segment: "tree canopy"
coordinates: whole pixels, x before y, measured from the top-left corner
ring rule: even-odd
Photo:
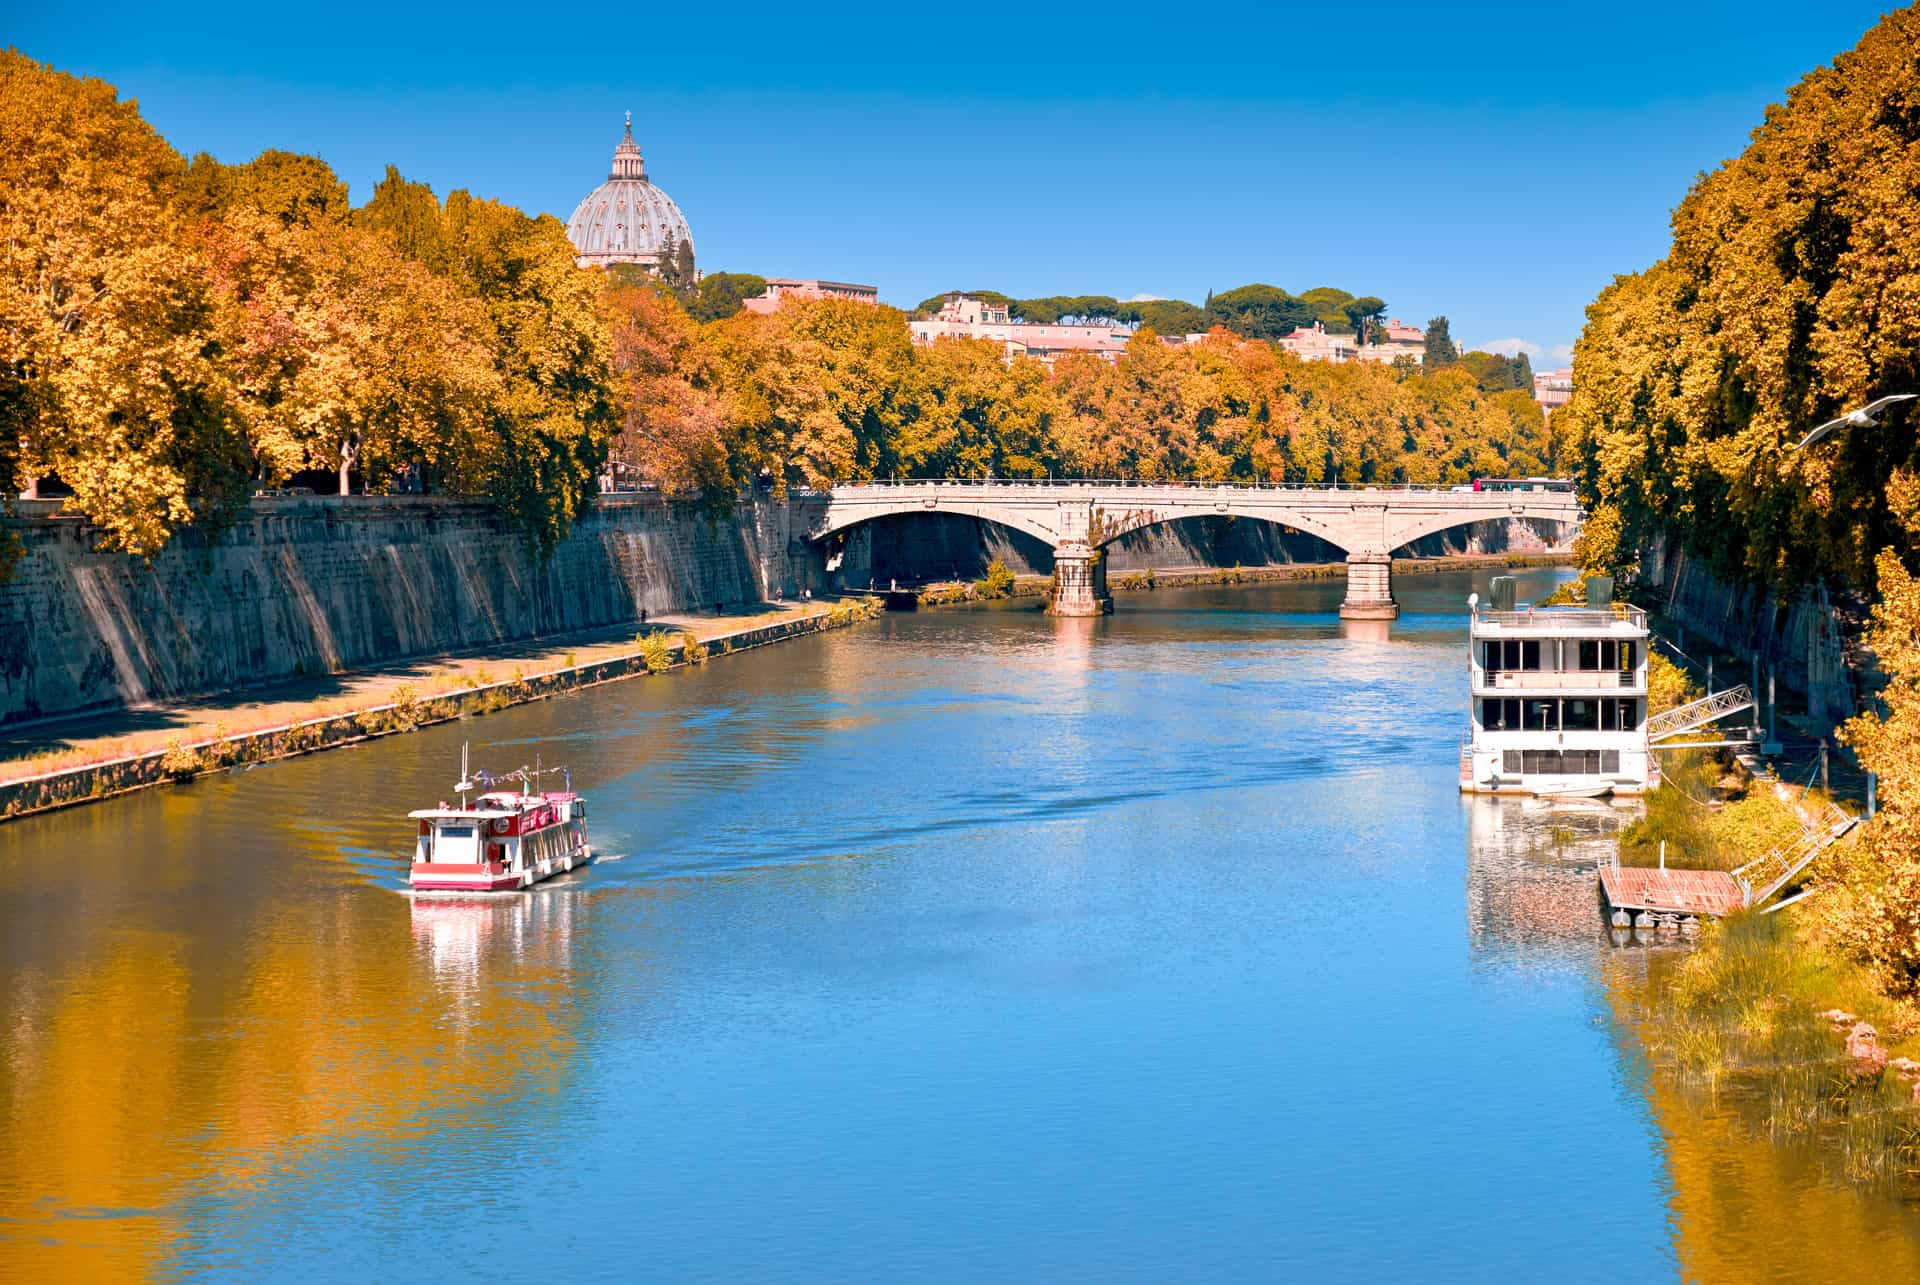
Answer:
[[[1617,278],[1592,304],[1575,351],[1573,398],[1560,413],[1577,443],[1585,499],[1620,510],[1630,550],[1659,532],[1678,538],[1726,575],[1792,584],[1828,576],[1871,586],[1877,550],[1894,544],[1910,560],[1916,550],[1898,508],[1920,477],[1912,404],[1893,408],[1878,426],[1847,429],[1815,448],[1791,449],[1810,428],[1884,393],[1920,391],[1920,118],[1919,10],[1891,12],[1852,49],[1803,78],[1766,116],[1743,153],[1697,180],[1673,215],[1671,250],[1649,269]]]

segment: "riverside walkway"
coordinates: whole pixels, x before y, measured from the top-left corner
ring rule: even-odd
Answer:
[[[1472,523],[1520,518],[1578,525],[1582,515],[1570,485],[1556,481],[1528,489],[1485,490],[1373,486],[1321,487],[1224,483],[1077,480],[1008,482],[947,480],[844,484],[820,495],[811,515],[809,534],[816,541],[833,541],[852,527],[879,518],[928,512],[969,516],[1024,532],[1053,546],[1056,581],[1049,610],[1058,615],[1095,615],[1111,609],[1101,550],[1124,535],[1164,523],[1209,516],[1259,520],[1315,535],[1347,553],[1348,589],[1340,614],[1347,619],[1391,619],[1399,614],[1390,586],[1393,551],[1425,536]]]
[[[629,624],[405,660],[332,675],[306,677],[268,685],[10,726],[0,733],[0,786],[40,774],[161,751],[173,743],[236,735],[316,717],[346,717],[390,704],[403,689],[423,699],[514,677],[628,658],[636,652],[636,633],[660,633],[675,639],[687,633],[708,644],[772,625],[828,614],[832,601],[804,603],[765,603],[727,614],[681,612],[652,617],[646,625]]]

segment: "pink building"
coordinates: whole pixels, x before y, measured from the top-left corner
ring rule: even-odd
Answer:
[[[1534,398],[1548,417],[1558,408],[1570,400],[1573,387],[1571,368],[1566,368],[1535,374],[1534,379]]]
[[[1117,361],[1131,336],[1131,329],[1091,325],[1039,325],[1011,321],[1007,306],[963,296],[950,297],[933,319],[909,321],[910,331],[914,344],[931,344],[942,338],[965,338],[986,339],[1001,343],[1005,357],[1029,356],[1050,367],[1056,358],[1067,353],[1087,353],[1109,361]]]
[[[877,288],[872,286],[814,279],[798,279],[768,278],[766,291],[760,296],[743,301],[745,310],[761,314],[772,313],[780,307],[783,299],[790,298],[802,299],[841,298],[869,304],[878,304]]]

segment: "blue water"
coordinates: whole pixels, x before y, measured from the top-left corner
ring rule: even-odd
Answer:
[[[0,855],[22,890],[5,912],[10,1119],[34,1112],[49,1146],[11,1152],[7,1231],[165,1277],[212,1272],[241,1279],[1047,1280],[1051,1281],[1637,1279],[1675,1275],[1670,1185],[1637,1060],[1600,985],[1590,871],[1530,866],[1552,909],[1509,904],[1502,875],[1532,823],[1512,803],[1462,800],[1455,777],[1466,680],[1462,574],[1399,580],[1405,615],[1388,630],[1339,624],[1337,582],[1132,596],[1106,621],[1054,621],[1028,609],[921,613],[404,737],[7,828]],[[481,765],[570,762],[606,862],[501,905],[414,901],[400,892],[409,808],[445,795],[464,739]],[[163,991],[148,1032],[103,1033],[107,1055],[152,1063],[155,1081],[102,1087],[126,1173],[55,1157],[71,1103],[36,1078],[89,1057],[68,1029],[127,987],[116,959]],[[54,880],[24,858],[57,843],[81,877]],[[163,886],[144,898],[123,887],[142,860]]]

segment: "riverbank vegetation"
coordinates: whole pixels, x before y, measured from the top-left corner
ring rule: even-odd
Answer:
[[[391,169],[360,206],[323,160],[276,150],[239,164],[177,153],[112,86],[0,52],[0,322],[0,496],[46,489],[93,523],[106,547],[150,557],[189,523],[215,531],[254,490],[284,487],[467,495],[501,503],[537,551],[553,547],[606,477],[721,507],[747,487],[787,488],[895,476],[1190,478],[1271,482],[1453,483],[1478,475],[1552,472],[1558,447],[1504,358],[1460,358],[1448,340],[1436,369],[1298,362],[1268,341],[1295,323],[1366,330],[1385,310],[1382,300],[1324,288],[1295,297],[1267,285],[1225,291],[1200,310],[1204,342],[1171,346],[1143,328],[1117,363],[1067,356],[1050,369],[981,340],[912,345],[903,312],[841,300],[794,300],[768,316],[739,309],[765,279],[742,274],[579,269],[561,223],[459,189],[442,196]],[[1034,316],[1127,310],[1081,300],[1028,301]],[[1141,319],[1185,334],[1189,318],[1143,303]]]
[[[1890,1075],[1883,1040],[1911,1052],[1920,988],[1920,587],[1920,441],[1913,403],[1894,405],[1878,423],[1843,426],[1821,442],[1798,446],[1811,428],[1884,395],[1920,390],[1920,112],[1920,9],[1891,12],[1852,49],[1808,75],[1765,115],[1742,154],[1698,179],[1675,212],[1670,252],[1651,268],[1619,277],[1594,301],[1575,351],[1573,399],[1554,417],[1590,515],[1578,549],[1586,571],[1633,579],[1641,552],[1660,543],[1684,550],[1730,582],[1788,591],[1814,584],[1878,597],[1861,650],[1886,683],[1868,709],[1842,726],[1840,736],[1879,783],[1879,813],[1809,869],[1806,899],[1773,915],[1744,914],[1713,926],[1655,994],[1654,1038],[1688,1074],[1750,1080],[1767,1096],[1769,1127],[1834,1136],[1850,1171],[1869,1177],[1917,1171],[1909,1076]],[[1679,765],[1622,842],[1637,861],[1665,836],[1671,863],[1739,864],[1762,856],[1796,820],[1771,785],[1712,781],[1715,770]],[[1877,1032],[1822,1021],[1822,1009],[1866,1017]]]

